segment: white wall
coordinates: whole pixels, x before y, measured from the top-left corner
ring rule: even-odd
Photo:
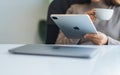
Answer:
[[[36,41],[38,37],[37,34],[37,28],[39,20],[47,18],[46,17],[48,5],[48,1],[46,0],[0,0],[0,43],[2,44],[6,44],[10,43],[15,44],[17,43],[18,44],[22,43],[21,44],[25,43],[28,44],[32,44],[37,43]]]

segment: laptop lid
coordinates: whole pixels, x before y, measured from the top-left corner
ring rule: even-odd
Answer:
[[[34,44],[30,44],[28,45],[27,45],[15,48],[9,50],[10,53],[15,54],[23,54],[27,55],[25,54],[30,55],[37,55],[48,56],[52,56],[67,57],[82,58],[90,58],[94,56],[98,53],[99,50],[96,50],[99,48],[95,47],[87,47],[83,46],[71,45],[44,45],[38,44],[32,45]]]

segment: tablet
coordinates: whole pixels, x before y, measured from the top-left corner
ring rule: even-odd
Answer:
[[[29,45],[25,45],[20,47],[14,48],[9,50],[10,53],[15,54],[20,54],[29,55],[33,55],[48,56],[63,57],[69,57],[72,58],[70,57],[75,58],[91,58],[95,56],[95,55],[99,53],[98,47],[91,47],[76,45],[49,45],[35,44],[27,44]]]
[[[61,30],[65,35],[67,37],[73,39],[77,39],[82,38],[85,34],[90,33],[97,33],[97,31],[92,21],[89,16],[90,15],[84,14],[53,14],[52,13],[51,18],[55,23]]]

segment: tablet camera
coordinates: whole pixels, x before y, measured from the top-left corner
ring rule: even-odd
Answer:
[[[81,29],[78,27],[73,27],[73,29],[78,31],[79,30]]]
[[[55,17],[51,17],[55,20],[59,19],[58,18],[54,16]]]

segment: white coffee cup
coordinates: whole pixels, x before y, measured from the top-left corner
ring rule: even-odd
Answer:
[[[112,9],[106,9],[100,8],[96,8],[95,11],[96,17],[101,20],[110,20],[112,18],[114,10]]]

